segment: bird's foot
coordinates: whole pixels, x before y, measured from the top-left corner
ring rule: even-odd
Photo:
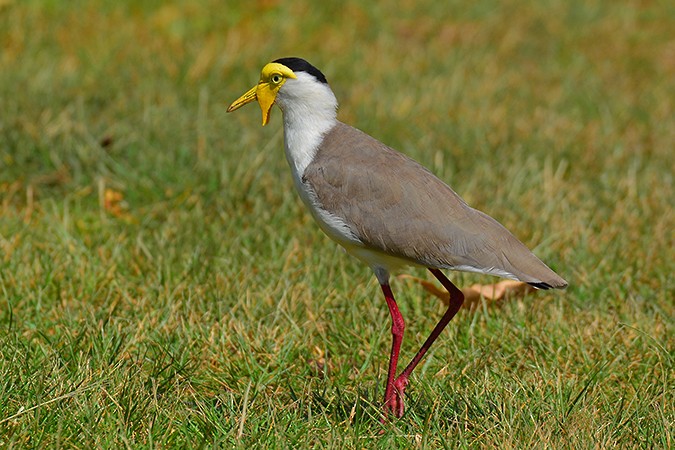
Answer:
[[[396,418],[400,418],[403,416],[405,408],[404,401],[404,392],[409,382],[408,378],[399,376],[394,382],[394,387],[392,395],[387,399],[385,399],[384,409],[385,419],[392,413]]]

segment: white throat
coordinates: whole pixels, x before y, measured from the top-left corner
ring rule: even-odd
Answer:
[[[337,101],[332,91],[327,84],[319,82],[312,76],[303,72],[296,72],[297,79],[287,79],[277,94],[276,102],[283,112],[285,153],[297,186],[304,171],[314,157],[318,146],[327,132],[337,124]]]

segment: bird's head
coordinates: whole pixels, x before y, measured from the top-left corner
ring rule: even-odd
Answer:
[[[262,126],[266,125],[269,122],[272,105],[277,101],[279,92],[289,80],[294,81],[300,81],[298,75],[303,79],[307,75],[312,76],[309,82],[327,85],[326,78],[320,71],[303,59],[299,58],[291,57],[289,58],[282,58],[269,63],[263,67],[258,84],[249,90],[235,101],[228,107],[227,112],[231,112],[251,102],[257,100],[260,106],[262,113]]]

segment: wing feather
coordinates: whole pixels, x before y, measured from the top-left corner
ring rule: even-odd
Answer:
[[[448,186],[420,164],[360,131],[339,122],[324,138],[313,161],[308,166],[303,175],[303,182],[314,192],[321,207],[342,219],[367,247],[419,264],[436,268],[451,268],[495,274],[531,283],[543,283],[562,288],[566,283],[533,254],[501,224],[489,216],[472,208]]]

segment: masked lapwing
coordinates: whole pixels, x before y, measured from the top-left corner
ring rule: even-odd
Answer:
[[[522,281],[540,289],[565,288],[567,283],[539,259],[503,226],[485,213],[472,208],[446,184],[421,165],[359,130],[337,120],[338,103],[323,73],[303,59],[291,57],[279,59],[264,66],[259,83],[230,105],[228,113],[257,100],[262,111],[262,125],[269,123],[272,106],[277,104],[283,113],[285,153],[297,191],[321,229],[353,256],[369,265],[381,286],[392,320],[391,330],[393,337],[384,401],[385,413],[401,417],[404,411],[404,392],[412,372],[436,339],[462,305],[464,295],[440,270],[445,269],[482,273]],[[389,284],[390,274],[408,266],[426,267],[450,293],[449,307],[409,365],[396,377],[397,365],[404,329],[404,322]]]

